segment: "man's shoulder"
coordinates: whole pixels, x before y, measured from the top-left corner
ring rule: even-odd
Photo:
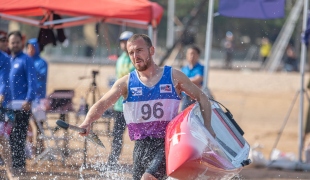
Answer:
[[[8,54],[5,52],[0,50],[0,56],[3,57],[10,58]]]
[[[185,65],[181,67],[181,71],[183,72],[184,71],[188,71],[189,70],[189,66],[187,65]]]
[[[23,52],[19,53],[16,57],[18,59],[24,60],[27,61],[33,61],[33,57],[32,59],[30,56]]]
[[[185,72],[176,68],[172,67],[171,66],[172,75],[174,76],[178,76],[181,75],[179,74],[184,75]]]
[[[196,67],[201,68],[203,68],[205,66],[203,65],[199,62],[198,62],[196,66]]]
[[[204,67],[203,65],[198,62],[193,68],[192,71],[203,71]]]
[[[4,61],[6,58],[7,60],[7,58],[4,53],[0,51],[0,61]]]
[[[0,50],[0,66],[1,64],[0,68],[2,66],[4,66],[7,64],[8,66],[10,61],[8,60],[10,60],[8,56],[6,56],[6,54],[1,52]]]
[[[46,65],[47,65],[47,61],[41,57],[40,56],[35,60],[41,64]]]
[[[117,81],[113,84],[118,85],[116,86],[120,88],[124,87],[127,88],[129,79],[129,74],[126,75],[116,80]]]

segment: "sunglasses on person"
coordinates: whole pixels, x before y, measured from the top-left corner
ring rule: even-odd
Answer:
[[[9,41],[5,38],[1,39],[0,38],[0,42],[5,42]]]

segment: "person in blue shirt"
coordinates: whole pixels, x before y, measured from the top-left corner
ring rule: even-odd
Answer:
[[[6,35],[0,32],[0,107],[4,107],[5,108],[7,104],[11,99],[11,94],[9,86],[9,80],[10,64],[10,60],[8,56],[4,51],[6,50],[7,46],[7,40]]]
[[[9,80],[10,64],[10,60],[9,56],[4,52],[7,51],[7,33],[3,31],[0,31],[0,111],[1,109],[0,116],[0,123],[4,124],[3,128],[9,124],[5,122],[5,113],[4,109],[7,108],[8,103],[11,101],[11,94],[9,86]],[[0,145],[3,146],[1,153],[1,159],[2,157],[6,166],[6,172],[9,179],[13,178],[12,177],[11,168],[12,168],[11,149],[9,144],[8,135],[7,133],[4,133],[4,129],[0,129]]]
[[[202,87],[204,70],[204,66],[199,63],[199,59],[201,51],[200,50],[198,46],[194,45],[192,45],[187,49],[186,54],[187,65],[181,68],[181,70],[194,84],[200,88]],[[182,93],[183,97],[182,98],[181,106],[181,110],[183,110],[196,101],[192,99],[189,96],[184,93]]]
[[[36,91],[35,100],[32,104],[32,113],[33,117],[36,122],[35,124],[40,123],[43,127],[43,121],[46,120],[46,113],[44,107],[44,100],[46,97],[47,78],[48,72],[48,65],[46,61],[42,58],[40,56],[40,48],[38,42],[36,38],[32,38],[27,41],[27,45],[26,46],[27,50],[27,54],[33,59],[37,77]],[[37,131],[38,129],[36,140],[36,151],[39,155],[44,149],[44,144],[43,140],[37,136],[43,132],[40,132],[40,129],[37,125]]]
[[[25,144],[29,122],[29,118],[31,114],[31,102],[35,99],[37,79],[33,60],[27,55],[23,51],[22,34],[18,31],[14,31],[8,34],[8,45],[11,52],[11,68],[9,76],[11,93],[12,95],[12,105],[18,102],[22,102],[21,107],[15,109],[15,119],[12,132],[10,136],[10,142],[12,151],[13,171],[14,174],[23,174],[25,171],[26,162],[25,151]]]
[[[46,61],[40,56],[40,51],[38,42],[36,38],[32,38],[34,39],[29,39],[27,43],[27,54],[32,58],[34,62],[34,66],[36,71],[37,80],[36,89],[35,101],[39,101],[42,99],[46,98],[47,77],[48,71],[48,65]]]

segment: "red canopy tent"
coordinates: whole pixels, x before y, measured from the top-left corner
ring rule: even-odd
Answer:
[[[0,11],[0,18],[8,20],[12,20],[40,27],[41,28],[51,28],[55,29],[80,25],[92,22],[101,22],[121,25],[144,29],[148,29],[148,35],[153,41],[155,47],[157,43],[157,33],[156,29],[163,15],[163,9],[159,4],[145,0],[1,0]],[[61,19],[54,19],[54,14],[61,15]]]
[[[148,28],[149,26],[156,28],[160,21],[163,13],[163,8],[156,3],[145,0],[65,0],[67,1],[59,0],[1,0],[0,13],[0,17],[4,19],[17,21],[45,28],[49,26],[53,25],[53,28],[60,28],[77,25],[84,24],[88,22],[99,21],[110,23],[120,24],[128,26],[132,26],[140,28]],[[37,18],[30,18],[37,16],[42,16],[46,17],[51,14],[57,14],[67,17],[60,20],[54,20],[50,18],[46,18],[38,21]]]

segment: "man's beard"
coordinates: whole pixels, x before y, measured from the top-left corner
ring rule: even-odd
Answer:
[[[22,49],[18,47],[13,48],[11,49],[11,53],[15,55],[20,52],[22,51]]]
[[[141,66],[135,66],[135,68],[139,71],[143,71],[147,70],[151,63],[150,58],[150,54],[149,57],[145,60],[147,61],[142,61],[145,63]]]

